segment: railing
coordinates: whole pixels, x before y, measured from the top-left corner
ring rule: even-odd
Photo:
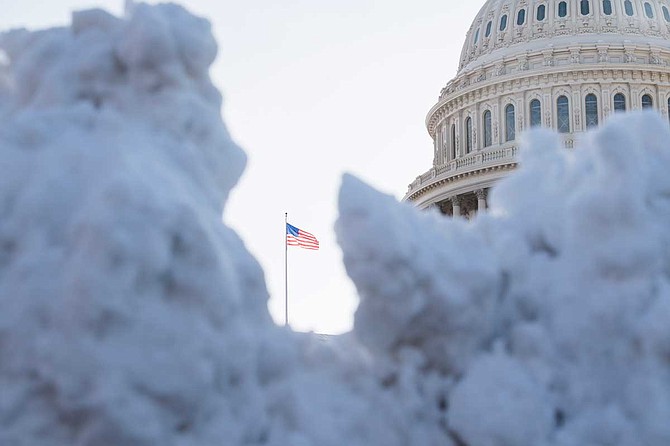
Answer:
[[[485,163],[501,160],[506,158],[510,156],[516,156],[517,148],[512,146],[511,148],[494,150],[489,152],[482,153],[482,161]]]
[[[517,162],[518,147],[513,145],[509,145],[491,149],[486,149],[482,151],[472,153],[439,166],[435,166],[425,173],[416,178],[416,180],[409,185],[406,199],[425,186],[460,174],[478,170],[482,168],[493,167],[497,165],[502,165]],[[573,134],[566,134],[561,137],[562,143],[565,148],[573,149],[578,138]]]
[[[410,184],[407,194],[408,197],[427,185],[464,173],[477,170],[488,167],[516,162],[518,150],[517,146],[509,146],[472,153],[442,165],[436,166],[418,177],[414,182]]]
[[[461,158],[455,160],[456,168],[457,170],[477,164],[479,156],[475,156],[469,155],[468,156]]]
[[[478,170],[484,168],[493,167],[517,162],[518,147],[514,145],[501,146],[503,147],[485,149],[481,151],[472,153],[439,166],[435,166],[428,171],[416,178],[416,180],[409,185],[405,200],[424,187],[439,181],[453,177],[461,174]],[[578,141],[580,136],[573,134],[565,134],[560,136],[563,146],[568,149],[573,149]]]

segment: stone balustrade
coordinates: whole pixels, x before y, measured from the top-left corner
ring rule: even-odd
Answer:
[[[496,148],[492,150],[482,150],[451,161],[445,164],[433,167],[428,171],[418,177],[415,181],[410,184],[405,200],[413,200],[425,188],[453,177],[470,173],[475,172],[481,169],[491,168],[500,165],[516,163],[518,149],[516,145],[511,145]]]
[[[439,186],[452,188],[457,187],[458,177],[464,178],[499,167],[518,164],[518,146],[512,143],[505,145],[478,151],[434,167],[416,178],[409,186],[404,200],[413,201],[425,191]],[[574,148],[575,135],[567,134],[562,136],[562,143],[565,148],[570,149]]]

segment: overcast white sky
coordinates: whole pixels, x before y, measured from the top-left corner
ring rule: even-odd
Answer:
[[[269,307],[278,322],[283,323],[284,287],[284,212],[289,212],[289,222],[319,237],[322,249],[316,252],[293,248],[289,254],[290,310],[293,329],[335,334],[350,330],[357,301],[355,290],[345,274],[333,229],[337,216],[336,201],[341,174],[351,172],[377,187],[401,199],[411,181],[432,166],[432,143],[424,127],[425,114],[436,101],[441,88],[455,75],[465,33],[484,1],[430,0],[401,1],[397,0],[185,0],[178,2],[211,21],[221,50],[211,76],[225,95],[224,118],[234,138],[250,156],[247,169],[226,210],[225,221],[239,232],[264,269],[271,297]],[[72,10],[101,7],[120,14],[123,8],[123,0],[0,0],[0,28],[65,25]]]

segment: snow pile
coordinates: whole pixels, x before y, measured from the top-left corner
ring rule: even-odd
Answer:
[[[237,235],[221,224],[221,211],[246,162],[243,153],[231,140],[220,117],[221,98],[207,75],[217,50],[207,22],[174,5],[130,5],[123,19],[98,10],[75,13],[71,26],[37,32],[15,31],[0,35],[0,271],[0,445],[81,446],[407,446],[617,446],[670,444],[670,238],[666,231],[670,218],[670,153],[661,142],[670,140],[668,126],[650,114],[616,118],[575,153],[560,149],[551,134],[535,133],[523,155],[523,168],[500,185],[492,196],[492,212],[469,224],[415,211],[347,176],[342,189],[338,230],[347,268],[362,295],[354,333],[325,343],[275,327],[267,311],[267,293],[262,272]]]
[[[231,384],[250,355],[244,341],[252,337],[247,321],[270,323],[263,309],[267,297],[261,273],[232,231],[220,229],[220,203],[241,174],[245,161],[242,151],[232,143],[219,118],[221,99],[209,80],[208,69],[217,51],[207,23],[174,6],[138,7],[123,20],[98,10],[74,14],[72,27],[35,32],[14,31],[0,37],[0,46],[9,57],[9,81],[3,93],[9,100],[0,119],[0,213],[0,389],[0,444],[174,444],[169,435],[178,432],[195,443],[215,434],[210,425],[226,411],[251,409],[222,407],[217,393],[250,391]]]
[[[446,381],[445,428],[457,444],[472,446],[621,446],[670,444],[670,231],[670,157],[668,125],[652,112],[612,117],[601,130],[591,134],[574,152],[561,148],[555,135],[542,130],[529,134],[522,152],[522,168],[496,187],[491,198],[491,212],[469,223],[417,212],[349,177],[345,177],[340,196],[340,217],[337,228],[346,266],[359,291],[361,299],[354,328],[363,344],[381,358],[386,357],[399,368],[410,351],[427,375],[436,373]]]
[[[197,446],[201,445],[340,446],[431,444],[437,425],[426,418],[413,382],[384,387],[366,353],[345,339],[327,345],[276,327],[267,312],[267,293],[262,272],[234,232],[221,224],[222,204],[244,168],[245,156],[231,140],[220,118],[221,98],[207,74],[217,50],[207,22],[174,5],[149,6],[132,4],[123,19],[98,10],[75,13],[70,27],[35,32],[15,31],[0,35],[0,99],[0,349],[0,445],[33,446]],[[398,405],[400,392],[408,402]]]

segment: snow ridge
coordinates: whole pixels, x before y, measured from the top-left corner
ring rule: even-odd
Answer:
[[[550,131],[527,133],[522,150],[521,168],[492,190],[491,211],[469,223],[447,220],[429,213],[423,215],[347,176],[343,181],[337,230],[347,269],[362,299],[355,319],[355,331],[368,349],[394,359],[409,349],[424,359],[423,370],[438,371],[448,380],[447,426],[453,437],[467,446],[497,446],[658,445],[670,443],[670,389],[670,339],[665,328],[670,321],[669,250],[670,199],[668,125],[652,112],[612,116],[601,129],[590,134],[574,152],[563,149]]]

